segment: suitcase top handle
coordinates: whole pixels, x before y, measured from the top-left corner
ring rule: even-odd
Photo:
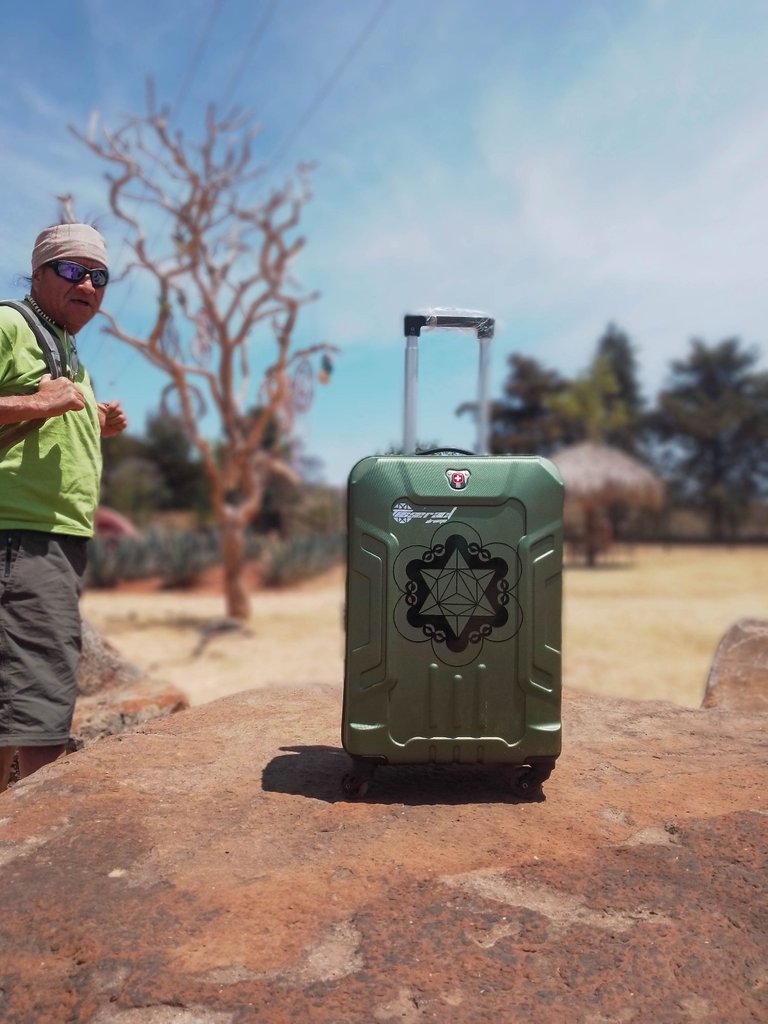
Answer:
[[[488,386],[490,341],[493,337],[495,322],[493,318],[477,311],[450,309],[433,309],[424,314],[408,314],[404,316],[405,349],[405,370],[403,447],[406,454],[414,454],[416,447],[416,390],[418,367],[418,347],[422,328],[450,328],[474,331],[477,337],[479,354],[477,412],[477,436],[476,449],[479,454],[487,454],[490,428],[489,415]]]
[[[495,322],[491,317],[479,315],[474,316],[439,314],[421,315],[407,314],[404,318],[404,333],[405,337],[414,336],[420,337],[421,329],[427,327],[431,328],[438,327],[445,328],[472,329],[476,331],[478,338],[493,338]]]

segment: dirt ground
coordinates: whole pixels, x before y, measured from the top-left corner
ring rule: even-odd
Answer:
[[[615,696],[666,700],[692,708],[700,705],[711,661],[720,638],[732,623],[743,617],[768,618],[768,546],[745,548],[703,548],[698,547],[615,549],[609,560],[592,570],[568,564],[564,574],[564,687]],[[242,631],[223,629],[226,611],[220,585],[215,577],[190,592],[131,588],[89,591],[83,598],[83,614],[130,661],[159,679],[167,680],[186,692],[193,706],[251,688],[341,686],[343,678],[343,629],[344,575],[341,566],[313,580],[284,590],[261,590],[254,593],[251,618]]]

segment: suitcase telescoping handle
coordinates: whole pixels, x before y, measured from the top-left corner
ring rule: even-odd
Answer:
[[[486,454],[488,450],[489,416],[488,399],[489,345],[494,333],[494,319],[480,315],[458,315],[450,314],[416,315],[409,314],[404,317],[404,332],[406,339],[404,405],[404,454],[413,454],[416,447],[416,400],[418,369],[418,342],[422,327],[473,330],[479,343],[479,363],[477,404],[478,408],[476,449],[479,454]]]

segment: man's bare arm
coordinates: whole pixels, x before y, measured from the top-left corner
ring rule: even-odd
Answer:
[[[37,392],[26,395],[0,397],[0,425],[12,424],[41,418],[46,419],[63,414],[68,411],[80,411],[85,405],[83,394],[77,386],[65,377],[53,379],[46,373],[41,379]]]

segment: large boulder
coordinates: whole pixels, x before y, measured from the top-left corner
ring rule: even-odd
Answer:
[[[82,650],[78,676],[76,701],[68,746],[69,753],[79,750],[94,740],[130,731],[147,721],[181,711],[189,707],[189,697],[172,684],[150,677],[125,659],[86,619],[82,620]],[[15,757],[9,775],[14,784],[18,778],[18,763]]]
[[[262,1021],[355,1024],[486,1021],[603,1024],[611,1022],[754,1022],[768,1018],[768,922],[765,897],[768,827],[766,715],[569,695],[564,703],[565,750],[540,802],[517,803],[500,774],[490,767],[382,768],[365,800],[349,803],[339,785],[348,761],[339,744],[340,692],[330,689],[249,691],[146,724],[131,734],[107,738],[40,771],[0,796],[1,1018],[19,1024],[245,1024]]]
[[[733,624],[723,636],[716,650],[707,681],[704,702],[704,707],[721,707],[736,711],[768,711],[768,620],[744,618]]]
[[[188,698],[175,686],[148,676],[124,658],[87,620],[83,620],[83,643],[78,682],[78,698],[76,702],[70,746],[76,750],[96,739],[129,731],[149,720],[187,709],[189,704]]]
[[[114,646],[85,619],[82,619],[82,651],[78,679],[78,694],[82,696],[90,696],[101,691],[114,689],[126,685],[134,685],[143,677],[140,669],[123,658]]]

